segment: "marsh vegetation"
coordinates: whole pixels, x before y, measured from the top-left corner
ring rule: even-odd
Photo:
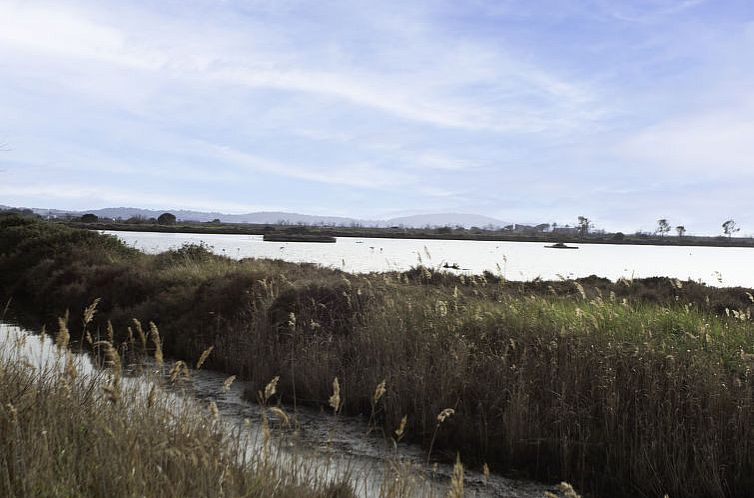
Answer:
[[[88,327],[104,335],[112,322],[116,346],[139,334],[134,319],[159,326],[163,351],[177,358],[194,359],[213,346],[206,365],[250,381],[249,398],[256,399],[271,378],[279,377],[274,402],[286,406],[311,405],[367,416],[375,430],[392,439],[421,443],[431,459],[461,460],[468,465],[555,482],[563,479],[597,496],[748,496],[754,481],[754,441],[752,294],[746,288],[715,289],[696,283],[663,278],[613,282],[595,278],[555,282],[509,282],[495,275],[459,276],[420,266],[409,272],[355,275],[311,265],[265,260],[230,260],[197,245],[149,256],[126,246],[113,237],[28,219],[7,217],[0,220],[0,290],[36,325],[51,323],[67,309],[82,309],[99,297],[99,312]],[[70,327],[73,340],[82,340],[81,327]],[[338,377],[338,398],[333,402],[333,378]],[[376,385],[384,390],[375,403]]]

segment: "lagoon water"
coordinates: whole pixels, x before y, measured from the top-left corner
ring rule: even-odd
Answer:
[[[579,244],[579,250],[546,249],[543,243],[421,239],[356,238],[338,237],[336,243],[264,242],[261,235],[233,235],[106,231],[130,245],[149,253],[160,252],[189,243],[205,243],[216,253],[235,258],[269,258],[295,262],[307,262],[357,273],[393,271],[405,271],[418,264],[439,267],[446,263],[459,265],[458,273],[477,274],[489,271],[511,280],[576,278],[594,275],[611,279],[662,276],[699,281],[715,286],[735,286],[754,287],[754,249],[749,248],[591,244]]]

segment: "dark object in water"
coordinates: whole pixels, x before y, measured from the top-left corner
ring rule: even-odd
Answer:
[[[307,242],[330,243],[335,243],[337,238],[330,236],[299,234],[263,234],[263,241],[280,242]]]
[[[444,263],[442,267],[444,268],[451,269],[456,269],[456,270],[460,269],[460,266],[456,263],[450,264],[446,262],[447,263]]]
[[[575,246],[569,246],[561,242],[559,242],[552,245],[545,246],[546,248],[563,249],[579,249],[579,247]]]

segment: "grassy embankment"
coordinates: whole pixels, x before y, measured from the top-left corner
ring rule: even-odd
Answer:
[[[168,354],[193,359],[212,344],[211,366],[252,380],[260,387],[276,374],[288,402],[327,405],[334,375],[339,378],[344,412],[370,414],[375,386],[385,379],[387,390],[376,410],[376,421],[389,435],[407,415],[406,438],[434,447],[434,456],[459,450],[464,462],[489,463],[494,472],[516,470],[544,480],[565,479],[596,494],[610,496],[749,496],[754,482],[754,378],[754,335],[749,309],[754,298],[743,289],[719,289],[664,279],[611,283],[596,278],[572,282],[508,283],[489,275],[463,279],[424,268],[401,274],[352,275],[316,267],[261,260],[233,261],[194,247],[150,257],[128,248],[113,238],[45,223],[8,218],[0,222],[0,288],[40,316],[59,314],[64,308],[79,309],[101,296],[100,312],[123,330],[133,317],[158,322]],[[455,413],[439,425],[437,414],[450,407]]]

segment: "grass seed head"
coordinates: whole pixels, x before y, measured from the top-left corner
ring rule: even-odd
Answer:
[[[210,347],[203,351],[200,356],[196,364],[196,370],[200,369],[207,359],[214,348],[214,346],[210,346]]]
[[[83,319],[84,326],[86,326],[92,321],[95,314],[97,306],[101,299],[98,297],[84,310]]]
[[[443,410],[437,415],[437,418],[438,424],[441,424],[447,419],[455,414],[455,410],[451,408],[447,408]]]

